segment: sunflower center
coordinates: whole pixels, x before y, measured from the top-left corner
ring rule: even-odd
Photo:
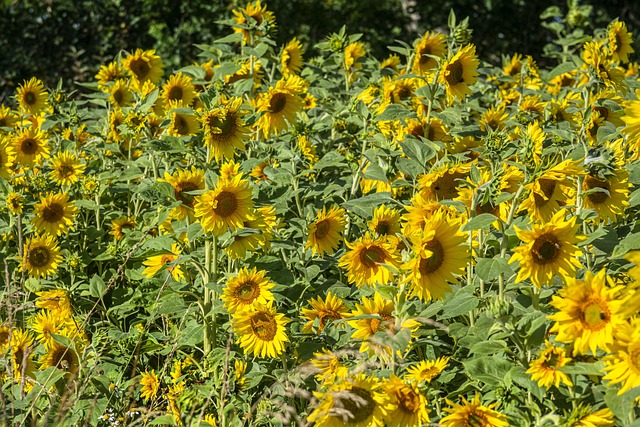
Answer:
[[[590,175],[585,178],[584,184],[585,190],[592,190],[596,189],[601,190],[607,190],[605,191],[597,191],[587,194],[587,197],[591,203],[596,204],[601,204],[607,201],[610,196],[606,193],[610,191],[610,185],[606,180],[602,180],[596,177]]]
[[[543,234],[536,239],[531,250],[531,254],[534,262],[542,265],[553,262],[556,260],[560,253],[561,246],[556,237],[552,234]]]
[[[174,126],[178,134],[183,135],[187,135],[189,132],[189,126],[188,122],[185,117],[182,116],[178,114],[176,114],[174,120]]]
[[[378,263],[383,263],[386,259],[386,255],[384,249],[377,246],[370,246],[360,252],[360,261],[368,268],[372,268],[376,267]]]
[[[216,198],[217,204],[213,211],[220,217],[226,218],[232,215],[237,212],[238,206],[238,201],[235,194],[231,192],[227,191],[222,191]]]
[[[381,318],[372,318],[370,322],[370,327],[371,331],[375,334],[376,332],[383,331],[389,329],[390,324],[394,321],[394,317],[388,314],[382,313],[377,313]]]
[[[113,93],[113,97],[116,102],[118,105],[122,105],[124,99],[124,95],[122,90],[118,90]]]
[[[136,58],[131,61],[130,64],[131,71],[135,74],[138,79],[141,80],[145,79],[151,70],[150,66],[144,59],[140,58]]]
[[[417,138],[422,137],[424,137],[424,126],[421,125],[417,125],[410,128],[408,133],[413,136]]]
[[[36,104],[37,100],[37,99],[36,95],[32,92],[26,92],[24,96],[24,100],[27,105],[32,105]]]
[[[46,247],[36,247],[29,250],[28,258],[29,264],[36,268],[44,267],[48,265],[51,259],[51,255],[49,251]]]
[[[319,331],[320,331],[324,328],[327,323],[326,323],[325,319],[332,320],[338,320],[342,318],[342,316],[337,312],[333,310],[326,310],[318,313],[319,325]]]
[[[580,319],[584,327],[593,331],[597,331],[603,328],[610,321],[610,311],[604,302],[599,299],[592,299],[583,305],[580,315]]]
[[[209,117],[208,124],[211,129],[213,133],[219,136],[225,136],[230,134],[232,130],[233,122],[232,118],[228,115],[224,115],[224,117],[214,116]]]
[[[375,401],[368,390],[358,387],[353,387],[352,389],[348,390],[336,397],[336,406],[342,408],[348,412],[347,414],[341,415],[342,421],[351,424],[356,424],[364,422],[373,414],[375,407]]]
[[[51,356],[52,366],[56,366],[60,369],[71,372],[75,372],[77,368],[76,363],[73,356],[72,350],[65,347],[61,347],[56,349]]]
[[[69,177],[75,174],[75,169],[72,165],[64,164],[63,164],[58,167],[58,173],[60,177],[65,178]]]
[[[412,92],[410,88],[406,86],[401,86],[396,92],[397,97],[400,101],[408,99],[411,96]]]
[[[540,189],[544,196],[534,192],[534,197],[535,205],[539,207],[546,205],[554,194],[556,187],[557,183],[555,180],[543,179],[538,180]]]
[[[464,82],[463,71],[463,64],[459,61],[455,61],[446,67],[445,74],[445,79],[450,87]]]
[[[550,368],[554,368],[558,367],[559,359],[560,359],[559,355],[556,351],[552,351],[552,352],[548,354],[542,364],[545,367]]]
[[[430,55],[432,54],[432,50],[430,46],[425,46],[418,52],[419,58],[419,62],[421,65],[425,65],[429,63],[431,61],[433,61],[433,59],[426,55]]]
[[[476,426],[480,427],[490,425],[489,421],[487,419],[486,415],[482,412],[474,408],[470,408],[467,418],[467,425],[475,427]]]
[[[375,228],[375,232],[379,234],[380,235],[385,235],[389,234],[389,233],[391,226],[389,222],[385,220],[380,220],[382,221],[379,221]]]
[[[420,409],[420,400],[418,394],[413,391],[413,390],[408,389],[396,391],[396,397],[400,407],[403,411],[408,413],[413,414],[417,413]]]
[[[280,93],[275,93],[271,98],[269,102],[269,107],[268,111],[271,113],[276,114],[282,111],[286,107],[287,99],[286,94]]]
[[[195,199],[195,196],[188,194],[184,194],[189,192],[198,190],[199,188],[195,183],[187,181],[178,182],[175,188],[175,195],[176,199],[182,202],[185,206],[193,207]]]
[[[277,324],[274,317],[267,313],[263,312],[259,312],[251,317],[250,323],[252,330],[256,336],[260,339],[264,341],[272,341],[276,335],[277,329]]]
[[[250,280],[242,283],[236,288],[235,293],[236,298],[241,300],[246,303],[249,303],[255,300],[258,296],[260,291],[259,286],[254,282]]]
[[[173,86],[169,89],[168,96],[169,100],[182,100],[183,96],[183,89],[179,86]]]
[[[51,203],[43,208],[42,213],[42,218],[47,222],[52,223],[56,223],[60,221],[64,216],[64,207],[59,203]]]
[[[440,200],[449,199],[453,199],[458,196],[457,180],[464,178],[465,174],[458,172],[453,172],[449,173],[446,173],[442,176],[436,179],[431,186],[431,190],[435,193],[437,199]]]
[[[331,225],[329,220],[325,219],[316,223],[315,230],[315,236],[317,239],[321,239],[328,235],[331,228]]]
[[[444,261],[444,250],[441,243],[438,239],[434,239],[425,244],[424,248],[432,252],[432,254],[427,258],[420,258],[419,269],[420,273],[425,274],[430,274],[438,270],[442,265]]]
[[[32,155],[36,153],[38,149],[39,146],[36,140],[32,138],[27,138],[22,141],[20,146],[21,152],[27,155]]]

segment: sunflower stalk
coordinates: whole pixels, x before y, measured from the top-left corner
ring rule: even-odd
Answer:
[[[210,283],[217,283],[217,271],[218,265],[217,261],[218,255],[218,250],[217,237],[213,235],[213,239],[205,241],[205,274],[203,278],[204,292],[204,318],[205,322],[204,337],[204,354],[208,355],[211,351],[216,340],[216,326],[215,318],[211,313],[215,296],[214,291],[208,287]]]

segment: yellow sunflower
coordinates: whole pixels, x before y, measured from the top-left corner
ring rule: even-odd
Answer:
[[[127,76],[125,71],[122,67],[119,62],[113,61],[105,65],[101,65],[98,72],[95,77],[99,85],[103,86],[115,81],[120,80],[126,79]]]
[[[309,140],[306,135],[299,135],[297,139],[297,145],[300,151],[303,156],[308,162],[310,168],[313,168],[314,164],[318,162],[319,158],[316,152],[316,147]]]
[[[22,374],[24,373],[24,377],[31,377],[35,369],[35,365],[32,358],[33,354],[32,347],[33,349],[34,339],[31,331],[15,328],[11,330],[11,340],[9,344],[13,364],[14,376],[19,378],[23,378]]]
[[[17,89],[16,99],[21,110],[36,115],[48,106],[48,95],[45,89],[43,82],[34,77],[27,81],[23,82]]]
[[[374,210],[372,219],[368,223],[369,229],[378,236],[395,235],[401,232],[400,219],[400,214],[397,210],[390,208],[383,204]]]
[[[577,279],[572,275],[566,279],[567,285],[560,290],[558,295],[552,297],[551,306],[560,311],[547,317],[555,322],[550,331],[550,333],[557,332],[556,341],[573,344],[573,355],[586,354],[590,348],[594,356],[597,348],[609,351],[614,342],[615,333],[626,324],[621,313],[623,307],[620,295],[623,288],[621,285],[613,286],[613,282],[603,269],[595,275],[590,271],[586,271],[584,280]]]
[[[250,270],[246,268],[242,268],[235,277],[230,278],[225,285],[221,298],[227,311],[232,314],[250,307],[255,302],[265,305],[275,300],[271,290],[276,285],[266,276],[266,271],[262,270],[257,270],[255,267]]]
[[[171,75],[162,88],[161,96],[164,101],[164,106],[168,109],[177,107],[190,106],[196,96],[195,88],[190,77],[182,74],[182,72],[178,72],[178,73]]]
[[[127,80],[123,79],[119,79],[112,84],[103,87],[103,91],[109,95],[109,101],[115,106],[121,108],[129,105],[133,100],[133,95],[130,89]]]
[[[174,188],[174,196],[176,200],[183,203],[172,211],[172,216],[178,220],[184,220],[188,214],[191,218],[197,196],[188,193],[205,189],[204,171],[196,168],[192,166],[191,170],[177,169],[172,175],[165,171],[163,179],[159,179],[159,181],[168,183]]]
[[[304,105],[300,95],[306,92],[306,85],[303,79],[295,75],[290,75],[278,81],[274,87],[269,88],[268,92],[261,95],[257,102],[257,112],[261,114],[256,125],[262,132],[266,139],[271,135],[277,135],[287,128],[288,124],[295,124],[296,113],[303,110]]]
[[[459,196],[460,184],[465,181],[469,174],[470,168],[470,164],[459,164],[457,165],[446,165],[438,167],[429,173],[422,176],[419,180],[420,188],[419,186],[421,196],[428,201],[437,201],[449,199],[455,199]]]
[[[163,68],[164,66],[160,57],[155,52],[155,50],[143,50],[138,48],[134,53],[130,53],[122,59],[122,66],[125,70],[132,78],[135,85],[141,88],[144,83],[148,81],[155,84],[159,83],[163,74]]]
[[[148,278],[153,278],[161,270],[166,267],[166,268],[171,274],[174,280],[178,281],[182,278],[184,278],[184,273],[179,265],[175,264],[175,262],[179,257],[181,253],[180,247],[177,243],[173,243],[171,249],[171,253],[165,253],[147,258],[143,263],[146,267],[142,273]],[[169,264],[173,264],[175,265],[167,266]]]
[[[446,39],[443,34],[427,31],[419,41],[415,48],[415,55],[413,65],[413,73],[421,75],[425,75],[435,70],[438,65],[438,60],[432,57],[432,55],[441,59],[446,55],[447,49]]]
[[[449,357],[440,357],[435,360],[425,360],[421,361],[415,365],[408,368],[407,370],[406,379],[419,384],[423,382],[429,383],[444,371],[447,366],[450,359]]]
[[[240,151],[244,151],[245,147],[244,143],[248,137],[248,131],[244,126],[242,118],[244,114],[241,109],[242,101],[240,98],[226,98],[223,94],[219,105],[211,110],[204,112],[200,119],[203,126],[204,141],[209,151],[209,162],[214,157],[218,163],[223,159],[233,159],[236,150]]]
[[[629,192],[628,173],[626,169],[622,168],[617,168],[612,174],[603,178],[595,174],[589,174],[585,175],[583,183],[583,192],[589,192],[585,194],[583,199],[584,207],[595,210],[600,220],[607,222],[614,222],[616,218],[623,215],[625,210],[629,205]]]
[[[55,367],[68,373],[66,375],[67,378],[75,375],[78,371],[80,367],[80,360],[78,354],[75,349],[62,344],[56,341],[52,341],[47,349],[47,352],[43,355],[39,361],[40,363],[40,369],[45,369],[49,367]]]
[[[8,208],[11,213],[15,215],[22,213],[24,205],[24,197],[22,194],[14,192],[9,192],[5,201]]]
[[[224,234],[228,228],[234,231],[244,226],[244,223],[252,212],[253,208],[252,194],[248,181],[242,179],[242,175],[238,175],[230,180],[224,180],[220,179],[216,188],[208,191],[201,195],[195,198],[196,202],[194,206],[195,215],[199,220],[203,228],[207,232],[211,232],[217,236]]]
[[[38,297],[35,302],[36,306],[38,307],[55,313],[62,318],[69,318],[72,310],[70,299],[66,291],[62,289],[54,289],[47,291],[37,292]]]
[[[329,386],[335,382],[344,380],[347,377],[349,369],[341,361],[339,355],[327,349],[323,349],[322,351],[313,353],[313,358],[311,359],[311,363],[318,372],[314,378],[324,386]]]
[[[483,112],[481,117],[478,122],[481,130],[485,132],[500,130],[504,129],[506,126],[506,122],[510,116],[506,112],[506,106],[503,104],[501,104],[497,106],[492,106]]]
[[[401,218],[403,222],[402,227],[402,233],[406,236],[421,232],[424,228],[427,222],[436,212],[441,211],[452,213],[448,208],[440,204],[435,200],[425,197],[418,192],[411,200],[411,205],[404,206],[407,213],[403,214]]]
[[[344,302],[336,295],[329,291],[324,300],[320,296],[307,300],[311,308],[301,308],[301,318],[307,321],[302,328],[302,333],[315,333],[320,334],[329,322],[347,318],[349,315],[348,309]]]
[[[331,256],[339,246],[343,239],[342,234],[346,226],[347,218],[344,209],[334,206],[327,211],[326,207],[319,211],[316,220],[308,226],[308,238],[304,248],[310,248],[313,254],[317,254],[321,256],[327,254]]]
[[[560,210],[549,221],[541,225],[533,223],[531,231],[523,230],[515,227],[516,234],[524,244],[514,249],[514,253],[509,260],[509,264],[519,261],[519,267],[516,283],[520,282],[529,278],[534,285],[539,288],[544,285],[552,284],[553,275],[557,275],[564,281],[575,276],[576,269],[583,267],[577,258],[583,252],[575,245],[586,237],[575,234],[580,226],[576,223],[577,217],[572,217],[565,221],[565,210]]]
[[[141,393],[141,397],[146,401],[151,399],[152,401],[157,395],[158,391],[160,387],[160,381],[154,370],[150,372],[146,371],[141,375],[140,383],[142,386],[140,391]]]
[[[13,128],[17,121],[17,114],[12,110],[8,107],[0,103],[0,135],[1,135],[6,131],[2,128]]]
[[[240,26],[233,26],[234,32],[239,33],[243,35],[243,42],[247,44],[252,44],[253,40],[252,33],[247,27],[248,26],[252,27],[254,23],[258,27],[263,27],[267,32],[275,27],[275,17],[273,12],[267,10],[267,6],[262,4],[260,0],[248,3],[246,7],[232,10],[233,16],[233,20]],[[256,36],[262,36],[266,33],[261,30],[253,30]]]
[[[260,248],[268,248],[274,232],[273,224],[270,223],[276,220],[275,208],[271,206],[266,206],[255,209],[253,213],[244,221],[243,228],[238,229],[238,231],[231,236],[231,240],[227,247],[223,248],[226,254],[233,259],[245,259],[247,252],[253,252]]]
[[[318,406],[308,415],[308,421],[312,423],[317,427],[383,427],[385,418],[391,408],[390,399],[382,386],[382,382],[374,376],[368,376],[361,373],[334,383],[327,392],[314,392],[315,397],[319,400]]]
[[[63,234],[67,234],[69,230],[73,230],[73,222],[77,209],[72,202],[69,201],[69,197],[67,193],[59,193],[55,194],[51,192],[41,198],[40,203],[35,205],[34,212],[33,224],[38,231],[47,233],[53,235],[59,236]]]
[[[345,47],[344,54],[344,62],[345,68],[350,74],[355,71],[361,68],[362,64],[358,61],[367,54],[363,42],[353,42]]]
[[[48,141],[45,133],[31,125],[30,127],[19,130],[13,138],[13,148],[15,152],[17,162],[23,166],[30,167],[35,164],[39,164],[42,158],[49,158],[49,152]]]
[[[571,427],[612,427],[617,425],[615,417],[612,411],[606,407],[602,409],[594,411],[592,406],[583,404],[579,404],[561,420],[562,426]]]
[[[635,52],[632,47],[633,39],[632,33],[628,31],[625,23],[621,21],[614,21],[608,25],[608,33],[609,49],[612,55],[614,61],[622,64],[629,62],[629,54]]]
[[[61,186],[66,185],[70,185],[78,181],[81,175],[84,173],[85,165],[81,163],[76,155],[68,151],[56,153],[51,160],[53,170],[51,171],[50,176],[55,180],[56,184]]]
[[[34,237],[27,241],[25,246],[23,259],[20,265],[23,271],[27,271],[31,276],[40,277],[46,277],[56,272],[58,265],[62,260],[59,248],[54,237],[49,235]]]
[[[384,382],[383,388],[391,399],[392,408],[387,413],[385,425],[391,427],[413,427],[422,426],[426,424],[430,421],[426,398],[418,389],[416,385],[404,382],[403,380],[392,374],[390,378]]]
[[[456,98],[462,99],[467,95],[472,93],[469,87],[477,81],[477,68],[479,64],[476,54],[476,48],[472,43],[463,47],[454,55],[444,63],[438,80],[445,86],[447,97],[450,103]]]
[[[611,354],[606,355],[604,359],[606,375],[602,378],[607,380],[609,385],[622,384],[618,394],[621,395],[634,388],[640,386],[640,352],[640,319],[634,318],[629,321],[621,324],[615,334],[614,343]]]
[[[340,267],[347,270],[348,279],[349,283],[354,283],[359,287],[365,286],[387,285],[393,278],[392,270],[399,268],[399,256],[393,243],[385,236],[379,237],[374,239],[368,231],[363,237],[352,243],[346,243],[350,250],[341,257],[339,263]]]
[[[421,233],[416,233],[409,237],[411,239],[414,256],[404,267],[411,272],[407,279],[410,284],[411,293],[424,301],[429,301],[433,299],[441,299],[451,290],[449,283],[457,283],[456,275],[463,275],[470,259],[469,247],[466,243],[467,236],[460,231],[460,222],[447,217],[443,212],[437,212],[429,219]]]
[[[494,409],[498,404],[497,402],[486,406],[482,405],[479,394],[478,394],[470,401],[468,401],[462,396],[462,404],[458,404],[446,399],[446,403],[450,405],[449,409],[444,407],[444,411],[450,414],[440,419],[440,426],[445,427],[508,427],[507,417]]]
[[[31,329],[35,332],[37,340],[41,342],[45,347],[49,347],[54,341],[52,334],[61,334],[69,318],[61,316],[59,311],[41,310],[32,320],[32,325]]]
[[[135,217],[133,216],[129,217],[125,216],[121,216],[111,221],[111,231],[108,233],[113,236],[115,240],[120,240],[125,236],[124,229],[131,229],[135,228],[136,224]]]
[[[15,151],[12,145],[10,145],[8,139],[3,139],[0,135],[0,178],[9,179],[12,174],[12,166],[15,160]]]
[[[558,389],[561,382],[571,388],[573,385],[567,374],[558,369],[569,363],[572,359],[567,356],[564,348],[555,346],[546,340],[546,345],[539,355],[537,359],[532,361],[526,373],[530,375],[533,381],[537,381],[539,386],[549,388],[553,385]]]
[[[195,114],[186,113],[181,111],[173,110],[169,115],[171,121],[167,130],[168,135],[177,137],[194,135],[200,131],[200,124]]]
[[[284,352],[285,344],[289,339],[286,334],[285,326],[289,321],[283,314],[277,313],[272,301],[270,301],[266,304],[261,304],[255,301],[252,306],[244,310],[235,312],[232,316],[232,321],[234,330],[238,335],[238,342],[246,354],[253,354],[259,357],[275,358]]]
[[[282,71],[284,75],[293,74],[299,74],[303,65],[302,46],[299,40],[294,37],[283,49],[281,55],[281,61]]]

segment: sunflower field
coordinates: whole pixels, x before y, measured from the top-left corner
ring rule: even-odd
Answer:
[[[277,17],[259,0],[237,9],[224,21],[229,35],[199,48],[201,61],[170,71],[154,50],[124,51],[99,69],[93,81],[76,82],[76,92],[46,86],[36,77],[23,82],[0,112],[0,418],[4,426],[391,426],[567,426],[640,426],[640,81],[630,29],[619,19],[589,34],[573,26],[557,7],[544,12],[557,37],[546,50],[554,65],[541,69],[530,55],[504,55],[501,68],[479,59],[468,22],[451,14],[444,32],[428,31],[411,45],[396,41],[388,58],[374,58],[359,35],[340,30],[313,47],[320,53],[312,58],[297,37],[281,47],[272,40]]]

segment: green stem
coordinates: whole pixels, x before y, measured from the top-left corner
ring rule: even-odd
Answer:
[[[204,294],[204,318],[205,322],[204,337],[204,352],[205,356],[210,353],[216,340],[216,327],[215,316],[211,314],[215,297],[214,291],[208,287],[210,283],[217,283],[217,237],[214,235],[211,241],[207,240],[205,243],[205,274],[203,278]]]

